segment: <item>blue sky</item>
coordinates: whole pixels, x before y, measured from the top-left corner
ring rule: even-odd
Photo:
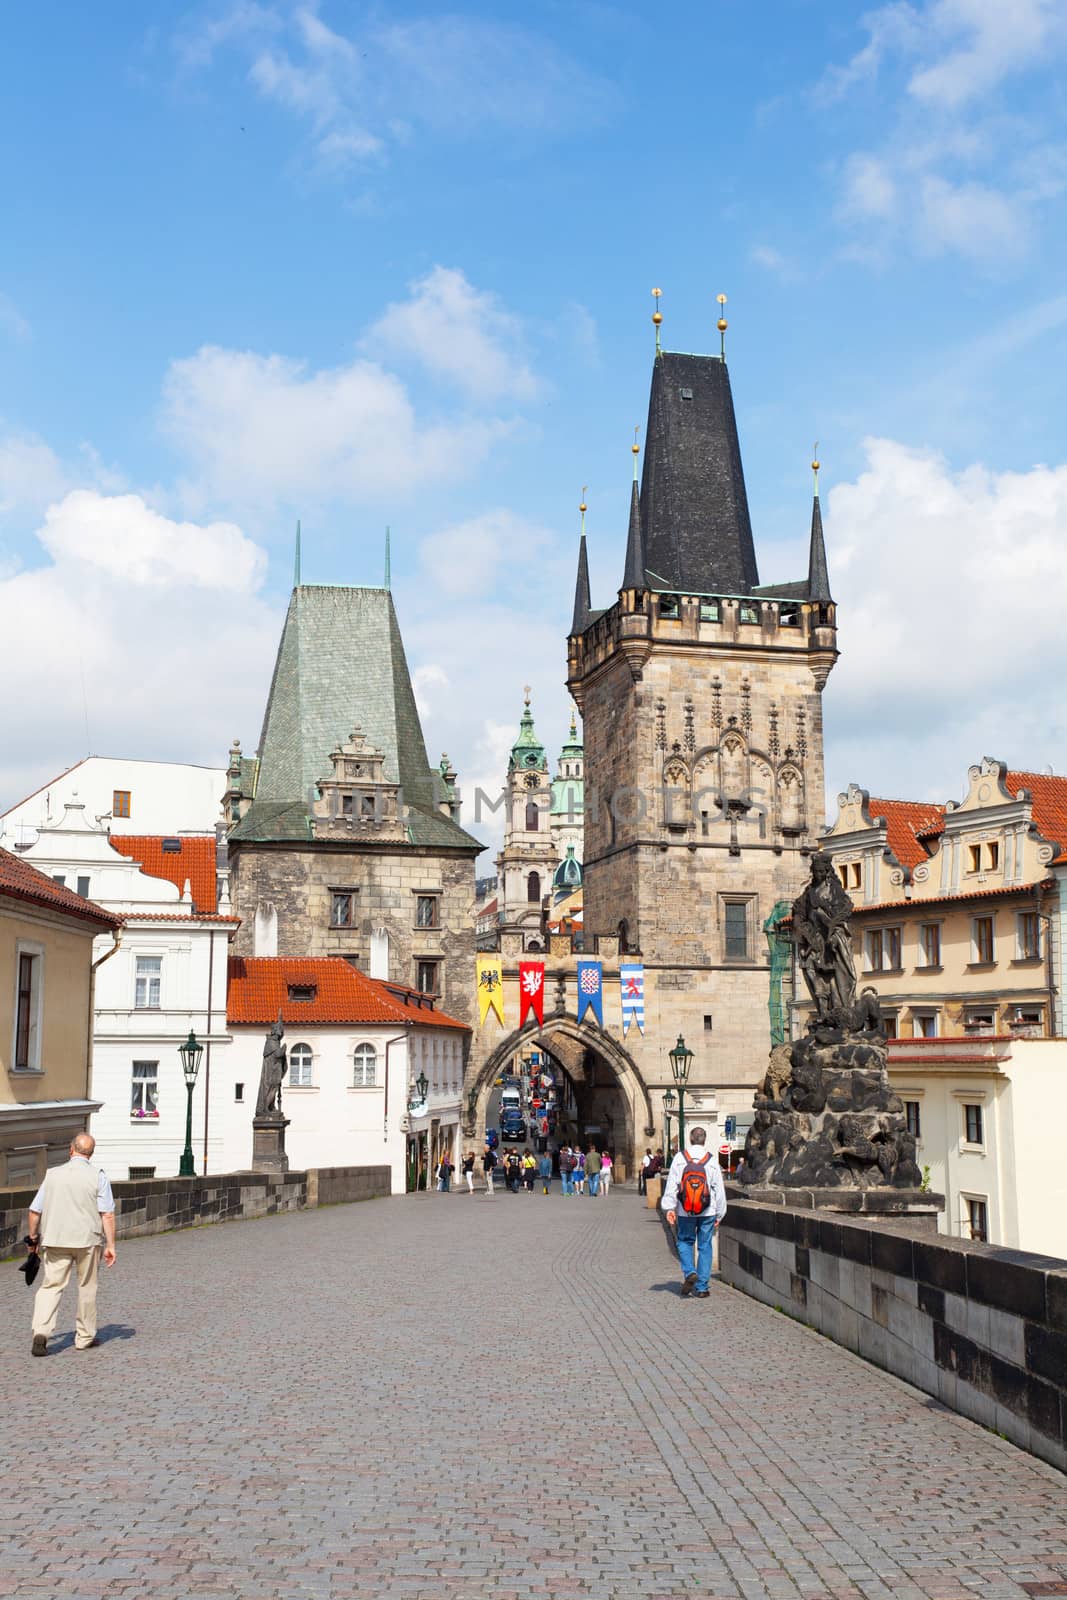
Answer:
[[[380,582],[384,525],[393,526],[394,586],[432,757],[446,747],[467,784],[496,782],[528,681],[545,739],[559,742],[580,488],[587,483],[594,602],[608,603],[621,576],[633,425],[644,424],[652,347],[650,287],[662,286],[666,346],[713,351],[716,291],[728,293],[728,352],[763,580],[801,572],[810,510],[810,448],[817,437],[843,654],[826,694],[828,792],[856,780],[878,793],[957,795],[967,765],[987,752],[1030,768],[1067,766],[1060,696],[1067,492],[1061,395],[1067,325],[1065,269],[1064,0],[898,0],[882,7],[772,0],[768,4],[397,6],[242,0],[192,7],[158,2],[150,8],[7,7],[0,25],[0,146],[5,152],[0,240],[0,601],[10,622],[0,654],[12,716],[0,763],[0,805],[91,750],[220,762],[234,733],[254,747],[292,567],[293,524],[302,517],[306,580]]]

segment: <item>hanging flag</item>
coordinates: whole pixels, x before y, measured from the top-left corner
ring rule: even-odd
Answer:
[[[501,958],[499,954],[479,954],[476,958],[476,971],[479,1006],[479,1021],[484,1024],[490,1008],[494,1011],[500,1023],[504,1025],[502,975]]]
[[[603,1028],[602,989],[602,970],[600,961],[579,961],[577,967],[578,1009],[578,1021],[582,1021],[587,1010],[592,1007],[599,1027]]]
[[[644,1008],[643,963],[620,964],[620,988],[623,1032],[625,1037],[632,1022],[636,1023],[642,1034],[644,1033]]]
[[[539,1026],[543,1026],[544,1016],[544,962],[520,961],[518,970],[519,974],[520,1007],[519,1026],[521,1028],[529,1012],[532,1011]]]

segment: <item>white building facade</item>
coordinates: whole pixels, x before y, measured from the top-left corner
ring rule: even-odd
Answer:
[[[389,1165],[392,1193],[435,1186],[437,1165],[445,1152],[458,1167],[461,1093],[470,1036],[468,1027],[438,1011],[424,995],[368,977],[338,957],[235,958],[231,961],[228,1022],[233,1044],[226,1056],[222,1156],[224,1170],[247,1170],[252,1157],[252,1134],[265,1037],[280,1015],[289,1065],[282,1092],[287,1154],[291,1168]]]
[[[193,1098],[193,1152],[196,1172],[223,1170],[223,1125],[215,1104],[223,1092],[223,1060],[231,1042],[226,1026],[227,946],[237,927],[236,919],[219,910],[214,837],[124,837],[115,844],[81,801],[66,805],[60,821],[39,825],[34,842],[17,853],[56,883],[89,897],[124,919],[118,947],[110,956],[111,940],[98,939],[94,955],[108,957],[96,969],[91,1080],[93,1099],[102,1103],[90,1121],[100,1163],[112,1178],[176,1176],[185,1142],[188,1099],[177,1049],[193,1031],[205,1050]]]
[[[60,824],[67,804],[81,804],[87,819],[114,834],[160,835],[186,833],[214,833],[228,779],[224,769],[155,761],[92,756],[85,758],[0,814],[0,845],[12,851],[33,842],[39,828]]]

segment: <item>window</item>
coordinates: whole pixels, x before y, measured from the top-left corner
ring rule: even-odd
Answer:
[[[335,891],[331,891],[331,910],[330,925],[335,928],[349,928],[353,926],[355,921],[355,908],[356,896],[355,891]]]
[[[416,962],[416,988],[420,993],[432,995],[439,993],[439,975],[440,961],[433,959],[421,959]]]
[[[896,1039],[898,1036],[898,1019],[896,1013],[882,1011],[882,1019],[887,1039]]]
[[[376,815],[376,797],[372,794],[364,794],[360,796],[360,815],[365,820],[373,820]]]
[[[437,928],[439,924],[439,897],[435,895],[427,895],[419,894],[416,900],[416,923],[419,928]]]
[[[988,1214],[987,1203],[984,1198],[970,1197],[964,1197],[967,1214],[966,1221],[971,1239],[980,1242],[988,1242]]]
[[[965,1030],[971,1033],[983,1033],[992,1034],[996,1032],[996,1008],[987,1006],[977,1007],[970,1006],[965,1009],[964,1022]]]
[[[156,1168],[153,1166],[130,1166],[128,1169],[128,1181],[144,1181],[153,1179],[155,1176]]]
[[[376,1080],[377,1051],[373,1044],[362,1044],[355,1047],[353,1054],[353,1087],[358,1088],[374,1087]]]
[[[84,898],[88,898],[90,890],[90,880],[89,876],[78,876],[77,881],[77,893]]]
[[[938,1014],[934,1011],[927,1012],[913,1012],[913,1037],[938,1038]]]
[[[39,1036],[41,957],[38,953],[19,949],[17,973],[14,1067],[16,1071],[37,1071],[39,1064]]]
[[[161,1001],[161,973],[162,957],[137,956],[135,968],[135,999],[134,1004],[136,1009],[159,1009]]]
[[[921,1135],[920,1101],[909,1099],[904,1102],[907,1130],[915,1139],[919,1139]]]
[[[981,849],[980,845],[968,845],[968,873],[975,873],[979,872],[981,867]]]
[[[902,932],[900,926],[881,929],[868,929],[865,936],[865,966],[867,971],[873,973],[899,970],[901,966]]]
[[[994,963],[994,945],[993,918],[990,916],[974,917],[972,924],[972,963],[978,965],[988,965]]]
[[[132,1066],[131,1097],[131,1116],[135,1119],[158,1119],[158,1061],[133,1061]]]
[[[312,1050],[307,1044],[297,1043],[290,1048],[288,1059],[289,1070],[288,1074],[290,1088],[310,1087],[312,1083]]]
[[[996,871],[999,867],[999,860],[1000,846],[998,842],[991,842],[986,845],[986,859],[988,871]]]
[[[730,961],[743,961],[749,958],[749,949],[747,904],[744,902],[726,901],[724,908],[725,960]]]
[[[539,904],[541,899],[541,882],[539,872],[531,871],[527,878],[527,901],[532,904]]]
[[[1039,1034],[1044,1032],[1044,1012],[1041,1006],[1026,1006],[1020,1005],[1015,1007],[1011,1020],[1011,1027],[1025,1034]]]
[[[783,627],[799,627],[800,615],[800,609],[798,605],[782,605],[779,610],[779,625]]]
[[[759,606],[742,604],[739,609],[739,619],[742,624],[758,624],[760,620]]]
[[[1017,922],[1017,960],[1035,960],[1040,958],[1040,926],[1038,914],[1033,912],[1018,913]]]
[[[964,1137],[967,1144],[978,1146],[983,1145],[983,1110],[981,1104],[975,1103],[965,1103],[963,1108],[964,1116]]]
[[[65,874],[52,874],[52,882],[58,886],[62,887],[66,887],[66,878]]]
[[[342,794],[341,799],[341,812],[342,816],[353,816],[354,797],[350,794]]]
[[[287,987],[288,997],[291,1002],[302,1003],[311,1003],[317,998],[317,984],[289,984]]]
[[[941,964],[941,929],[938,923],[921,924],[920,931],[921,966],[928,968],[939,968]]]
[[[234,1099],[235,1103],[244,1103],[244,1082],[235,1082],[234,1089]]]
[[[713,1016],[710,1014],[703,1014],[703,1025],[704,1031],[709,1032],[713,1031]]]
[[[699,609],[699,621],[704,622],[719,622],[721,618],[720,608],[718,600],[701,601]]]
[[[842,863],[837,866],[837,871],[843,886],[847,891],[849,884],[849,868],[847,863]]]
[[[540,814],[538,805],[535,801],[531,800],[526,802],[525,813],[525,827],[526,831],[539,831],[539,826]]]
[[[113,794],[112,813],[113,817],[129,818],[131,814],[131,792],[115,790]]]
[[[677,595],[665,595],[660,596],[659,613],[661,618],[677,618],[679,614],[679,601]]]

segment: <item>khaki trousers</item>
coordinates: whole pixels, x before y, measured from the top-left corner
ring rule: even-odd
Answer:
[[[97,1330],[97,1298],[98,1276],[101,1246],[80,1249],[42,1248],[43,1278],[34,1300],[32,1333],[51,1337],[55,1329],[61,1296],[69,1281],[72,1269],[76,1270],[78,1293],[75,1328],[75,1347],[84,1349],[95,1338]]]

